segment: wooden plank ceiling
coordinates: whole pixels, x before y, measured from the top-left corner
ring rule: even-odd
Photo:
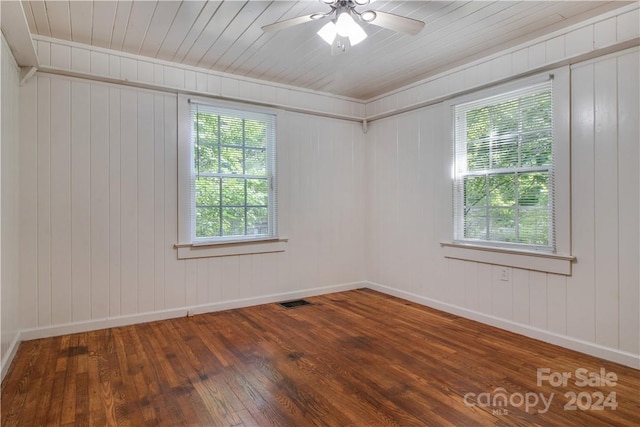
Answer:
[[[362,25],[369,37],[344,55],[331,56],[330,49],[316,33],[325,22],[312,22],[273,33],[264,33],[260,27],[277,21],[329,9],[317,0],[297,1],[115,1],[35,0],[22,2],[32,33],[126,52],[164,60],[366,100],[474,59],[515,45],[528,39],[548,33],[628,3],[617,1],[387,1],[379,0],[357,10],[377,9],[424,21],[426,26],[418,36],[408,36],[369,24]]]

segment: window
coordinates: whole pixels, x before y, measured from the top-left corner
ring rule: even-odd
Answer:
[[[281,252],[285,251],[287,239],[279,237],[277,201],[276,132],[277,110],[241,103],[184,95],[178,95],[178,149],[177,153],[178,239],[175,245],[178,259],[183,259]]]
[[[191,243],[196,244],[256,240],[276,237],[276,229],[275,130],[275,115],[249,111],[190,101],[190,206],[191,218],[190,225]]]
[[[543,83],[454,106],[455,125],[454,226],[454,241],[551,252],[555,252],[554,199],[554,145],[552,80]]]

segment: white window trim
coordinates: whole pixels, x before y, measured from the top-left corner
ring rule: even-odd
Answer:
[[[532,270],[564,275],[571,275],[572,264],[577,259],[572,256],[560,255],[544,252],[518,250],[480,245],[457,243],[441,243],[446,258],[458,259],[496,265],[502,265],[510,267]]]
[[[190,244],[192,243],[175,244],[174,246],[178,252],[178,259],[185,259],[215,257],[256,254],[267,253],[284,252],[288,239],[282,238],[267,238],[263,239],[255,239],[248,241],[222,242],[208,243],[204,244],[200,243]]]
[[[275,115],[279,114],[277,110],[238,103],[184,95],[178,95],[178,102],[178,242],[174,246],[177,251],[178,259],[185,259],[241,255],[280,252],[284,251],[288,239],[277,236],[254,239],[241,237],[233,240],[225,240],[205,242],[193,242],[191,232],[191,142],[191,119],[190,100],[203,103],[212,103],[233,109],[248,109],[252,111]],[[276,218],[275,230],[279,230],[279,219]]]
[[[450,132],[451,164],[453,165],[453,156],[455,120],[453,109],[454,105],[473,101],[537,84],[548,79],[552,76],[554,80],[553,98],[554,144],[554,189],[556,248],[555,253],[539,252],[499,246],[495,244],[470,244],[453,242],[453,214],[449,219],[450,241],[441,241],[444,257],[478,262],[566,275],[571,275],[571,268],[576,259],[571,253],[571,176],[570,107],[570,68],[566,66],[551,71],[488,88],[447,101],[445,105],[452,131]],[[453,194],[453,176],[452,176],[450,194]],[[453,205],[453,196],[449,202]]]

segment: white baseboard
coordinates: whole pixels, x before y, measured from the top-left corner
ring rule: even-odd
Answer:
[[[23,330],[19,335],[21,341],[44,338],[68,334],[85,332],[102,329],[136,324],[213,312],[258,305],[331,293],[352,290],[367,286],[366,282],[352,282],[343,284],[315,288],[298,291],[288,292],[220,302],[159,311],[85,321]]]
[[[140,314],[101,319],[25,330],[19,332],[2,361],[1,378],[5,376],[16,353],[20,342],[29,340],[135,324],[252,306],[352,290],[364,287],[473,320],[546,342],[557,345],[637,369],[640,369],[640,356],[562,335],[526,325],[517,323],[479,312],[432,299],[372,282],[362,281],[309,289],[227,301]]]
[[[153,312],[119,316],[110,318],[94,319],[85,321],[42,327],[28,329],[21,331],[21,340],[25,341],[51,337],[69,334],[79,333],[109,328],[136,324],[180,317],[184,317],[188,315],[188,308],[171,309]]]
[[[314,288],[305,290],[266,295],[265,296],[234,300],[224,302],[207,304],[189,307],[188,311],[188,315],[194,315],[252,306],[277,302],[308,297],[346,291],[367,287],[367,282],[352,282],[331,286]]]
[[[640,355],[630,353],[555,333],[545,330],[507,320],[490,315],[407,292],[372,282],[366,282],[368,288],[390,295],[401,298],[439,310],[473,320],[532,338],[614,362],[636,369],[640,369]]]
[[[19,345],[22,340],[20,331],[16,336],[10,345],[1,362],[0,375],[0,383],[4,378],[8,371],[12,361],[17,352]]]

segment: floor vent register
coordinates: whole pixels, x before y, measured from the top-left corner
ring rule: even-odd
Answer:
[[[299,300],[294,300],[282,302],[281,302],[277,304],[287,309],[298,308],[304,306],[311,305],[313,304],[303,299],[297,299]]]

